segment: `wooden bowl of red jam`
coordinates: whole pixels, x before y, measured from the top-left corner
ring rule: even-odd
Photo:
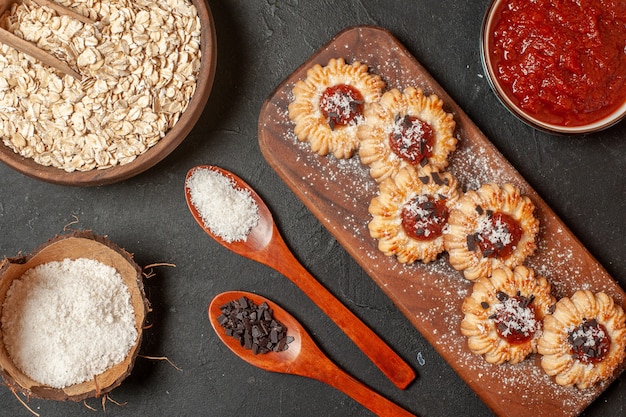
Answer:
[[[622,0],[587,0],[583,2],[572,0],[493,0],[484,18],[481,36],[481,52],[483,65],[491,87],[500,100],[512,113],[531,126],[551,133],[582,134],[605,129],[620,121],[626,114],[626,3]]]

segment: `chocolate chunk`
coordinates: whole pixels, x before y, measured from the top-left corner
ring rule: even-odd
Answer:
[[[254,325],[256,326],[252,326],[251,333],[252,337],[255,339],[259,339],[263,334],[263,333],[258,325]]]
[[[419,144],[420,148],[420,155],[424,155],[426,152],[427,148],[427,144],[424,140],[420,140]]]
[[[422,204],[422,208],[426,210],[434,210],[435,208],[435,203],[431,201],[427,201]]]
[[[349,105],[350,111],[354,113],[358,111],[360,105],[364,104],[364,101],[360,100],[354,100],[349,103]]]
[[[506,301],[509,297],[505,292],[501,291],[497,291],[496,296],[497,299],[502,302]]]
[[[234,300],[220,307],[221,314],[218,318],[218,323],[225,328],[225,334],[232,337],[236,338],[244,348],[252,350],[254,354],[260,354],[272,351],[279,352],[287,349],[290,342],[293,341],[293,337],[287,337],[287,329],[284,325],[273,318],[273,314],[268,304],[264,302],[257,307],[253,301],[243,297],[237,300]]]
[[[219,324],[222,325],[227,322],[228,318],[223,314],[221,314],[217,319]]]
[[[277,330],[276,329],[272,329],[270,333],[270,341],[275,344],[278,343],[279,339],[279,334]]]
[[[475,234],[471,234],[467,236],[466,241],[468,250],[471,252],[475,251],[476,247],[476,236]]]

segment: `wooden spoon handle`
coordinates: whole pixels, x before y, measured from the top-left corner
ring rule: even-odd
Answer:
[[[315,367],[320,371],[312,377],[333,387],[349,396],[379,417],[415,417],[415,415],[402,408],[363,384],[348,374],[332,362],[330,364]]]
[[[274,228],[274,245],[269,245],[265,248],[274,252],[265,253],[257,259],[281,273],[292,281],[296,285],[326,314],[332,319],[335,323],[399,389],[404,389],[414,380],[416,375],[412,368],[371,329],[356,316],[318,281],[299,263],[283,241],[275,225]]]
[[[50,66],[60,71],[61,73],[70,75],[80,81],[82,77],[68,65],[65,62],[61,61],[48,53],[38,48],[29,42],[0,27],[0,42],[4,43],[40,61],[45,64]]]
[[[66,15],[82,22],[86,24],[94,24],[95,22],[89,18],[78,13],[73,10],[63,6],[53,1],[49,0],[33,0],[38,4],[42,6],[48,7],[56,11],[60,15]]]

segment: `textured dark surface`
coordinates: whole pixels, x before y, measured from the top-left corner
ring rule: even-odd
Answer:
[[[246,290],[262,294],[281,304],[304,324],[322,349],[339,365],[374,389],[420,416],[488,416],[492,414],[439,356],[277,176],[262,157],[257,140],[257,121],[261,105],[274,88],[321,46],[346,27],[363,24],[380,26],[392,32],[438,81],[619,283],[626,288],[626,126],[624,122],[602,133],[575,138],[554,136],[533,130],[514,118],[497,101],[483,75],[478,49],[481,19],[488,2],[365,0],[359,2],[210,0],[218,37],[218,67],[212,95],[197,126],[177,150],[149,171],[122,183],[96,188],[76,188],[52,185],[28,178],[0,165],[0,256],[12,256],[31,250],[66,227],[93,230],[133,253],[139,265],[166,262],[176,267],[154,267],[154,276],[146,280],[146,290],[153,309],[140,355],[169,358],[180,370],[163,361],[139,357],[132,375],[110,395],[120,406],[106,402],[106,415],[121,416],[364,416],[369,412],[343,394],[315,381],[257,370],[234,356],[214,335],[206,317],[206,307],[215,294],[229,290]],[[313,303],[283,277],[267,268],[228,252],[203,233],[187,210],[182,189],[187,170],[198,164],[214,164],[231,170],[256,188],[272,210],[283,236],[298,258],[323,284],[386,340],[414,367],[419,377],[406,391],[398,391]],[[626,378],[624,374],[584,412],[585,416],[626,416]],[[95,413],[82,404],[30,400],[29,405],[43,417],[104,415],[99,399],[86,402],[99,411]],[[6,387],[0,387],[0,416],[26,416],[30,415]]]

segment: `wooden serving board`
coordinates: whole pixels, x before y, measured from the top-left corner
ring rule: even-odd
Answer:
[[[275,90],[262,107],[259,120],[259,143],[265,159],[308,208],[371,277],[449,364],[498,416],[540,415],[576,416],[603,391],[611,381],[583,391],[559,386],[541,370],[539,355],[534,355],[520,364],[491,365],[468,350],[465,337],[460,334],[462,300],[471,292],[472,284],[448,265],[445,255],[432,264],[401,265],[394,257],[387,257],[377,250],[377,241],[370,237],[367,225],[370,220],[368,209],[369,202],[378,192],[377,186],[357,157],[340,161],[331,156],[319,156],[310,151],[308,144],[299,142],[293,133],[293,123],[289,120],[287,108],[292,99],[291,90],[296,81],[305,78],[307,69],[317,63],[325,66],[330,58],[343,57],[348,63],[357,60],[368,65],[372,73],[379,74],[390,88],[420,87],[427,94],[437,94],[445,103],[444,109],[454,114],[459,142],[448,169],[455,175],[464,189],[476,189],[485,182],[512,183],[533,200],[541,225],[537,252],[525,263],[551,282],[555,297],[569,296],[579,288],[605,292],[626,308],[626,294],[555,214],[411,54],[388,32],[380,28],[364,26],[345,29],[318,51]]]

